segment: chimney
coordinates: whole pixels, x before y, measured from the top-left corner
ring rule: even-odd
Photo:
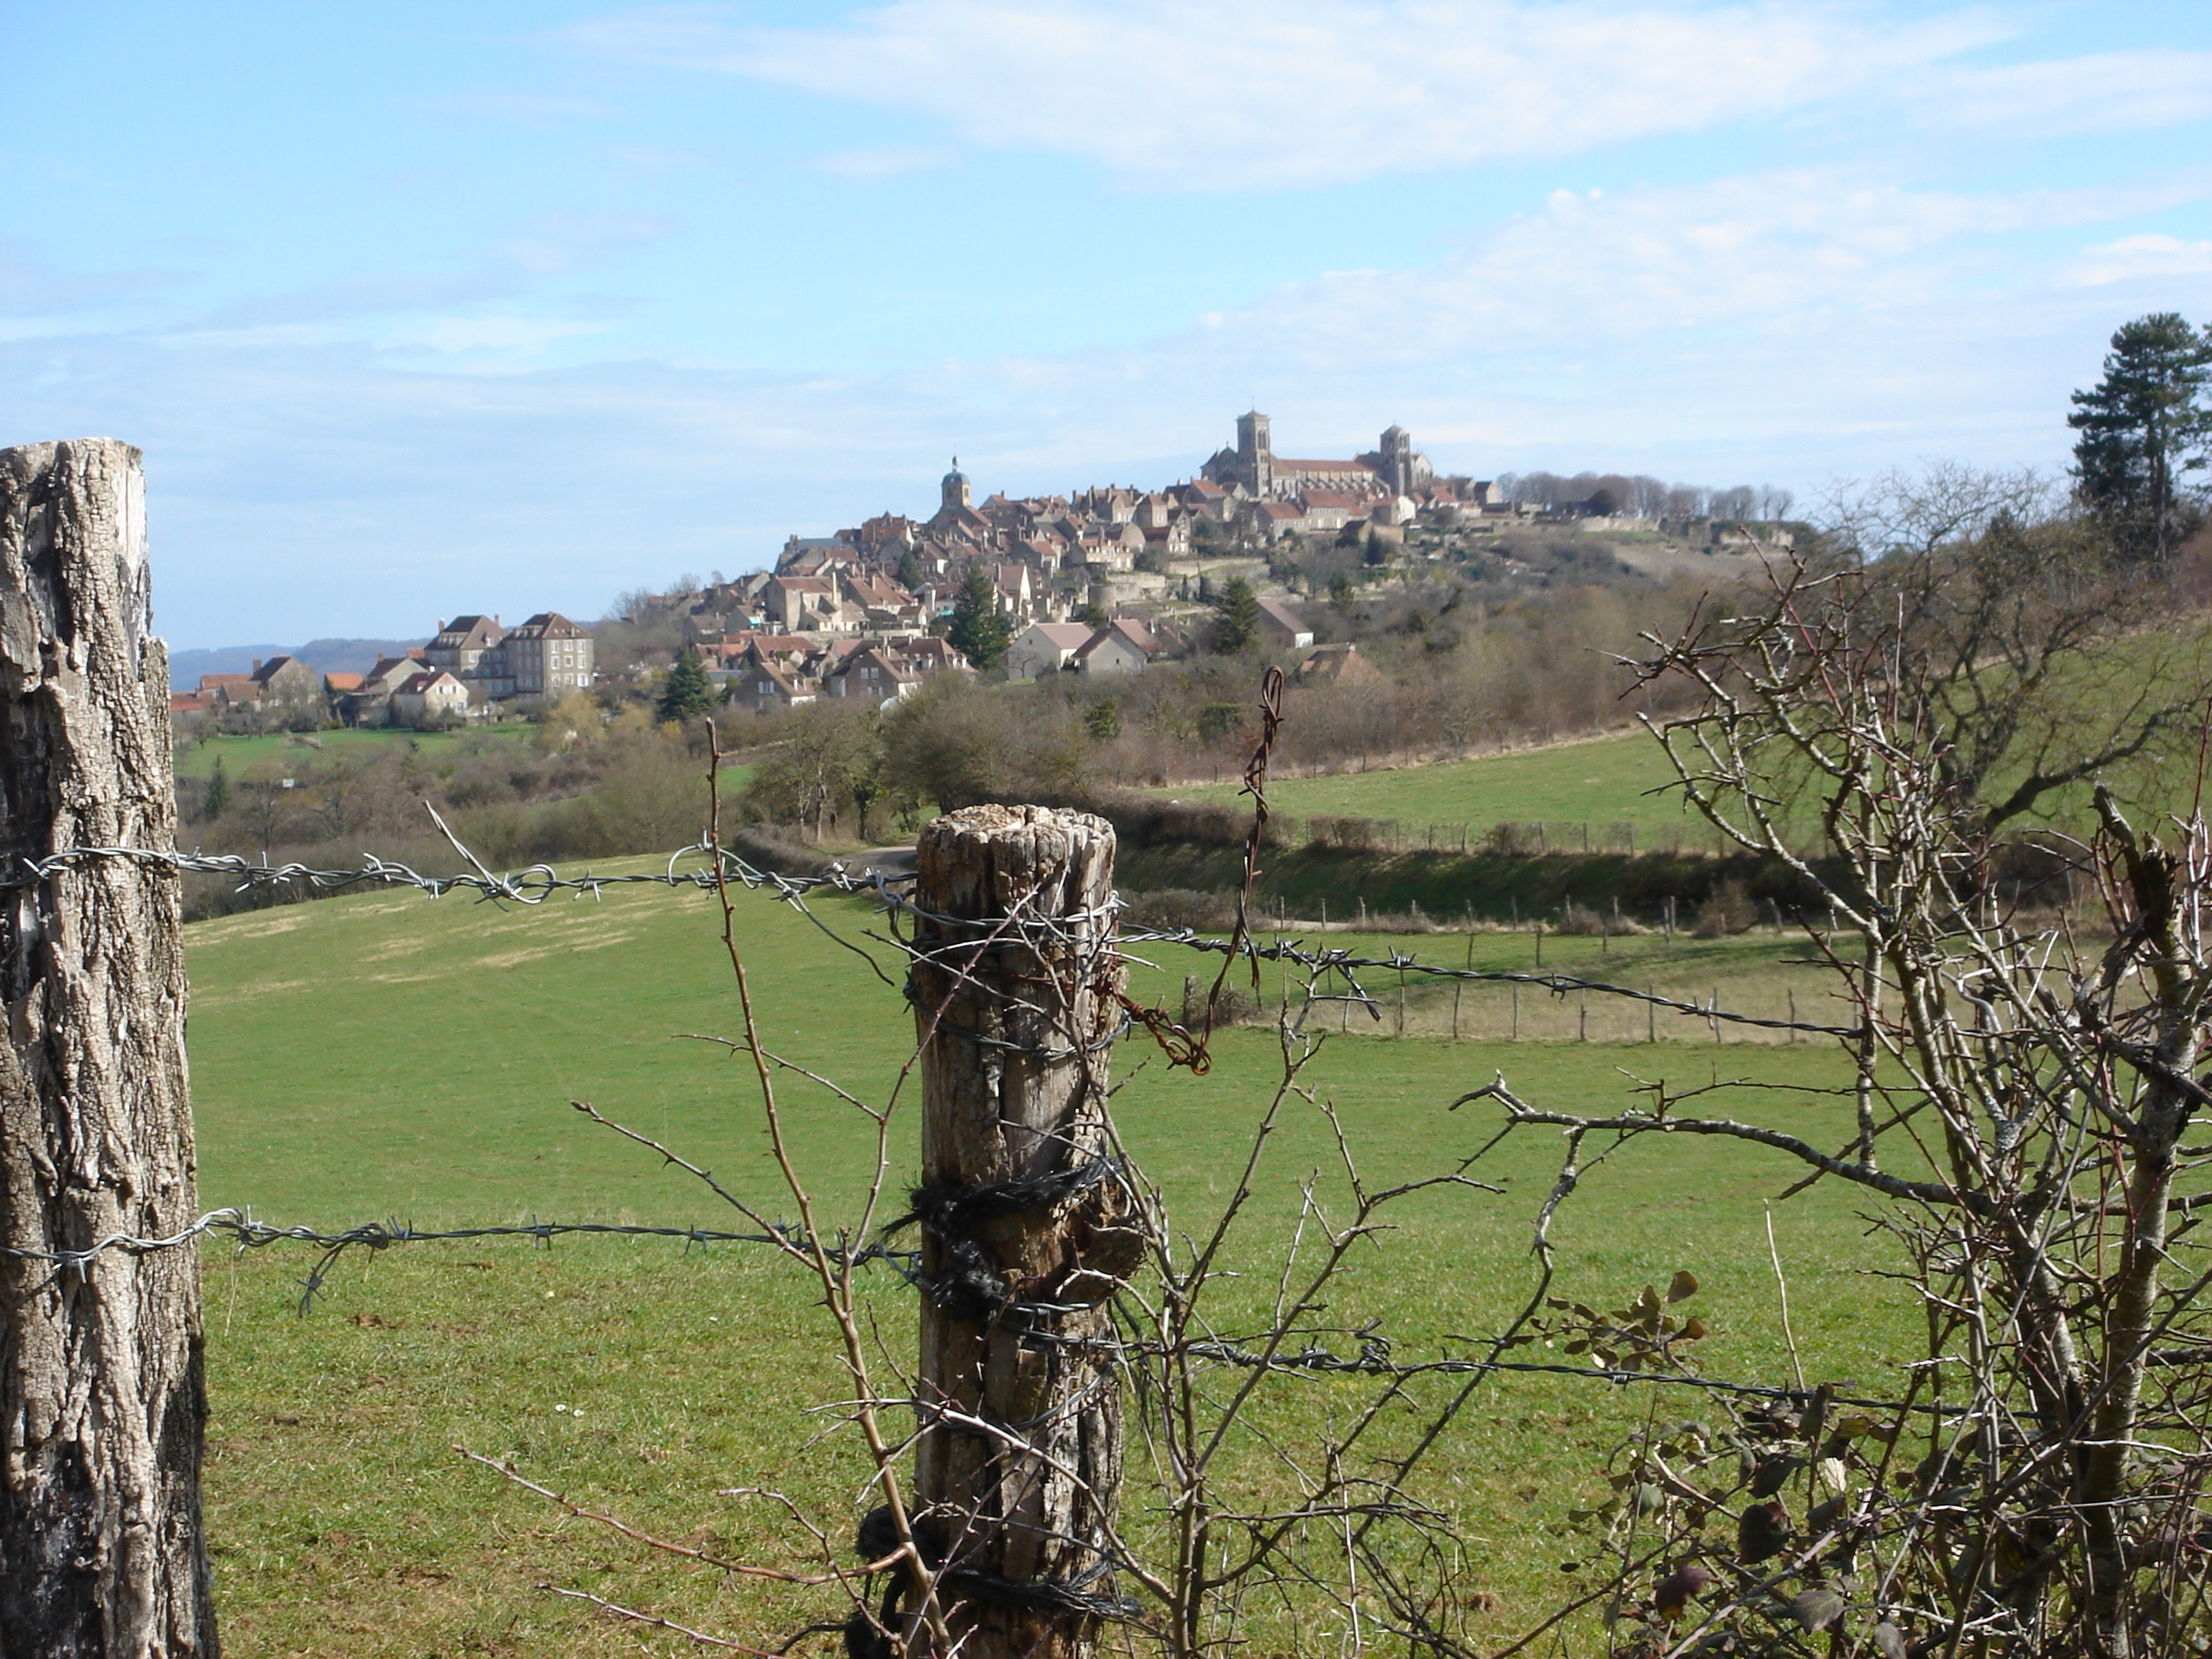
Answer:
[[[264,665],[263,659],[252,659],[252,672],[258,673]]]

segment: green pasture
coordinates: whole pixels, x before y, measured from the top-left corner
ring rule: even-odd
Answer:
[[[534,728],[524,723],[511,722],[447,731],[421,732],[395,727],[335,728],[307,733],[215,734],[178,749],[174,766],[179,779],[204,780],[211,775],[219,757],[233,779],[280,762],[308,768],[343,755],[372,758],[396,749],[411,750],[431,763],[455,758],[467,747],[488,741],[522,741]]]
[[[684,1650],[678,1639],[618,1628],[534,1586],[563,1584],[757,1643],[838,1609],[835,1591],[765,1588],[688,1569],[565,1514],[454,1453],[458,1443],[665,1537],[755,1562],[812,1566],[803,1532],[746,1488],[776,1487],[847,1532],[861,1466],[819,1408],[846,1394],[810,1284],[759,1247],[577,1239],[423,1244],[342,1259],[310,1316],[296,1311],[310,1250],[207,1254],[211,1522],[228,1645],[251,1655],[589,1655]],[[574,1112],[574,1098],[680,1151],[772,1216],[787,1217],[749,1063],[692,1035],[736,1035],[741,1021],[710,897],[632,888],[526,910],[381,894],[225,918],[188,930],[203,1202],[324,1228],[384,1217],[432,1225],[582,1219],[743,1228],[689,1177]],[[1844,1073],[1825,1048],[1715,1041],[1700,1020],[1602,1022],[1579,1042],[1572,1005],[1525,996],[1517,1044],[1495,987],[1468,995],[1462,1042],[1444,1037],[1450,992],[1412,990],[1400,1041],[1394,974],[1365,976],[1381,1019],[1318,1002],[1305,1017],[1327,1040],[1301,1080],[1337,1107],[1364,1176],[1378,1183],[1448,1168],[1491,1136],[1495,1110],[1452,1101],[1501,1073],[1525,1097],[1583,1110],[1624,1102],[1636,1081],[1832,1083]],[[1685,1267],[1698,1274],[1712,1373],[1773,1381],[1786,1375],[1761,1204],[1796,1173],[1769,1156],[1668,1139],[1595,1156],[1555,1225],[1563,1290],[1609,1307]],[[1493,1379],[1438,1454],[1432,1488],[1471,1539],[1467,1591],[1502,1599],[1485,1628],[1502,1635],[1554,1594],[1586,1545],[1564,1513],[1601,1486],[1604,1455],[1640,1412],[1694,1418],[1710,1409],[1670,1393],[1535,1377]],[[1379,1317],[1406,1355],[1503,1323],[1531,1287],[1530,1225],[1558,1173],[1560,1142],[1536,1135],[1509,1141],[1470,1171],[1503,1189],[1425,1196],[1356,1261],[1332,1308],[1347,1328]],[[886,1098],[912,1041],[901,995],[807,918],[758,895],[739,898],[740,942],[766,1046],[872,1102]],[[1225,1198],[1281,1066],[1271,1031],[1225,1031],[1211,1074],[1194,1079],[1134,1036],[1115,1050],[1118,1123],[1187,1229]],[[1822,1187],[1775,1210],[1797,1340],[1809,1373],[1886,1390],[1911,1350],[1909,1317],[1869,1271],[1885,1261],[1847,1196]],[[1545,963],[1695,996],[1766,998],[1801,948],[1757,934],[1735,941],[1547,939]],[[1253,1276],[1223,1283],[1229,1324],[1248,1317],[1294,1225],[1302,1177],[1340,1215],[1344,1178],[1320,1110],[1295,1099],[1263,1160],[1259,1201],[1228,1260]],[[825,1221],[856,1224],[875,1144],[860,1113],[795,1072],[781,1074],[780,1109]],[[1816,1094],[1744,1092],[1726,1096],[1734,1113],[1839,1140],[1848,1107]],[[1286,1389],[1267,1427],[1287,1440],[1348,1404],[1356,1385],[1331,1379]],[[886,1274],[877,1280],[871,1336],[887,1355],[911,1351],[911,1299]],[[1153,946],[1135,990],[1170,1000],[1219,959]],[[1332,936],[1364,952],[1464,962],[1467,935]],[[822,918],[900,977],[866,906],[831,900]],[[1530,935],[1476,933],[1477,965],[1532,966]],[[913,1110],[895,1118],[887,1179],[894,1193],[913,1171]],[[1256,1448],[1233,1468],[1255,1493],[1279,1479]],[[1140,1536],[1150,1522],[1135,1457],[1126,1500]],[[1321,1641],[1255,1626],[1256,1652]]]
[[[1664,848],[1677,836],[1686,848],[1711,846],[1715,832],[1682,807],[1672,767],[1651,734],[1638,731],[1454,761],[1270,781],[1269,801],[1280,812],[1397,820],[1404,845],[1420,845],[1426,826],[1436,826],[1440,849],[1447,827],[1465,825],[1473,833],[1498,822],[1543,823],[1552,831],[1555,851],[1571,826],[1586,825],[1595,848],[1616,826],[1632,825],[1639,848]],[[2120,755],[2097,775],[2052,791],[2016,826],[2051,826],[2081,833],[2093,827],[2093,784],[2102,780],[2136,813],[2190,812],[2198,795],[2201,720],[2189,714],[2145,746],[2114,741],[2114,735],[2168,702],[2182,703],[2212,674],[2212,626],[2200,618],[2170,630],[2148,630],[2119,641],[2101,657],[2062,664],[2036,692],[2005,708],[2001,678],[1987,690],[1993,707],[2016,724],[2013,750],[1983,788],[1985,800],[1999,801],[2035,767],[2048,767],[2108,746]],[[1241,797],[1235,779],[1166,786],[1148,792],[1187,802],[1236,802]]]
[[[1271,780],[1267,792],[1271,804],[1281,812],[1395,819],[1418,835],[1421,826],[1471,824],[1476,830],[1498,822],[1588,823],[1594,836],[1610,825],[1631,824],[1651,845],[1679,832],[1694,838],[1710,833],[1683,812],[1678,796],[1666,790],[1675,775],[1654,739],[1640,732],[1470,759],[1324,776]],[[1183,784],[1150,792],[1186,801],[1234,802],[1240,795],[1237,784]]]

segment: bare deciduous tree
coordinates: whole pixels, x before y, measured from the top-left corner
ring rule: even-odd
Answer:
[[[2036,819],[2090,780],[2139,780],[2181,751],[2193,755],[2193,724],[2212,687],[2212,658],[2200,625],[2168,571],[2146,571],[2116,558],[2104,526],[2072,510],[2047,480],[2031,472],[1993,472],[1941,464],[1914,476],[1897,472],[1846,490],[1830,502],[1828,545],[1810,559],[1833,574],[1820,600],[1826,611],[1849,618],[1848,634],[1870,672],[1878,670],[1909,718],[1925,726],[1943,786],[1972,803],[1985,833]],[[1819,698],[1807,700],[1803,718],[1818,718]]]
[[[1861,1192],[1892,1239],[1923,1317],[1927,1347],[1893,1402],[1846,1414],[1812,1389],[1723,1433],[1657,1431],[1627,1448],[1618,1479],[1639,1499],[1601,1517],[1619,1548],[1611,1652],[1680,1655],[1729,1637],[1766,1653],[1993,1654],[2131,1659],[2202,1652],[2212,1531],[2202,1487],[2212,1465],[2212,1325],[2200,1302],[2212,1266],[2191,1233],[2202,1203],[2192,1177],[2208,1156],[2185,1133],[2212,1096],[2199,1075],[2212,1028],[2212,960],[2205,933],[2212,849],[2200,813],[2139,828],[2101,790],[2094,841],[2073,845],[2075,863],[2094,879],[2109,926],[2091,938],[2001,892],[1991,863],[1986,809],[1958,784],[1955,733],[1928,668],[1905,664],[1895,634],[1867,631],[1862,575],[1786,579],[1765,606],[1660,642],[1641,672],[1689,677],[1705,692],[1701,709],[1657,725],[1690,803],[1733,842],[1789,865],[1865,948],[1812,931],[1858,1015],[1853,1112],[1825,1143],[1745,1117],[1714,1115],[1717,1091],[1649,1089],[1635,1108],[1600,1114],[1550,1110],[1494,1085],[1509,1125],[1564,1131],[1571,1148],[1680,1134],[1728,1140]],[[1595,1335],[1654,1369],[1684,1363],[1654,1309],[1627,1309]],[[1785,777],[1818,806],[1810,843],[1778,809]]]

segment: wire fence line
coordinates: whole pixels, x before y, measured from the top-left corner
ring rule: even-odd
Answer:
[[[301,887],[325,894],[373,887],[403,887],[434,899],[465,893],[481,902],[538,906],[560,895],[598,900],[608,889],[632,887],[709,893],[736,886],[797,909],[841,946],[868,956],[807,907],[816,894],[872,899],[893,917],[941,921],[912,902],[913,874],[832,863],[818,874],[794,875],[760,868],[724,846],[698,842],[671,854],[662,872],[564,876],[546,863],[506,874],[489,871],[438,820],[470,871],[429,876],[405,864],[369,854],[359,867],[332,869],[192,850],[78,845],[36,858],[19,856],[0,879],[0,891],[17,890],[108,860],[232,879],[243,888]],[[735,1244],[790,1248],[803,1237],[795,1223],[752,1231],[582,1221],[542,1221],[433,1229],[391,1218],[334,1230],[260,1221],[246,1208],[212,1210],[177,1233],[156,1238],[117,1232],[78,1248],[33,1249],[0,1245],[0,1256],[46,1263],[61,1274],[81,1273],[104,1253],[149,1254],[224,1239],[241,1254],[290,1243],[319,1253],[302,1285],[299,1312],[308,1314],[339,1262],[356,1250],[374,1254],[404,1245],[525,1238],[541,1245],[572,1235],[677,1240],[687,1247]],[[1423,962],[1399,950],[1379,956],[1300,942],[1294,936],[1210,935],[1192,928],[1136,927],[1110,935],[1115,948],[1156,945],[1341,977],[1348,1000],[1379,1010],[1378,999],[1358,984],[1358,973],[1385,972],[1454,981],[1528,986],[1563,997],[1575,992],[1595,992],[1707,1020],[1846,1038],[1863,1036],[1863,1027],[1763,1018],[1571,974],[1454,967]],[[1294,1354],[1261,1356],[1230,1340],[1206,1344],[1202,1357],[1237,1370],[1256,1366],[1304,1374],[1355,1373],[1400,1377],[1517,1373],[1556,1375],[1624,1386],[1642,1383],[1801,1404],[1809,1392],[1661,1371],[1448,1356],[1404,1362],[1368,1342],[1349,1356],[1315,1346]],[[833,1250],[856,1266],[880,1261],[910,1285],[917,1281],[918,1254],[877,1241]],[[1071,920],[1012,917],[998,929],[1035,945],[1040,930],[1056,936]],[[902,939],[871,935],[913,960],[930,955]],[[1896,1402],[1855,1398],[1839,1403],[1900,1409]],[[1127,1034],[1134,1022],[1121,1018],[1109,1040]],[[1108,1345],[1134,1355],[1145,1345],[1124,1341]]]
[[[588,1222],[532,1222],[426,1230],[399,1220],[379,1220],[334,1231],[304,1225],[280,1226],[255,1219],[250,1209],[227,1207],[204,1213],[190,1225],[167,1236],[142,1236],[125,1232],[111,1233],[81,1248],[31,1248],[0,1244],[0,1257],[49,1264],[62,1275],[80,1274],[104,1254],[146,1255],[182,1248],[211,1236],[227,1238],[240,1253],[286,1243],[304,1244],[323,1253],[303,1282],[300,1310],[305,1315],[337,1263],[350,1250],[378,1252],[405,1244],[526,1237],[542,1245],[566,1235],[607,1235],[671,1239],[702,1247],[721,1243],[787,1245],[802,1235],[795,1226],[783,1225],[772,1232],[738,1232],[697,1227]],[[856,1263],[895,1255],[879,1245],[848,1252]]]
[[[0,1245],[0,1256],[47,1263],[62,1272],[80,1272],[104,1253],[148,1254],[179,1248],[211,1236],[227,1239],[240,1254],[282,1244],[303,1244],[323,1253],[303,1284],[299,1310],[305,1316],[342,1255],[357,1248],[374,1253],[409,1244],[526,1238],[543,1245],[566,1236],[601,1235],[669,1239],[703,1247],[717,1244],[789,1246],[803,1237],[796,1225],[784,1225],[771,1232],[740,1232],[709,1228],[582,1222],[539,1222],[431,1230],[396,1220],[375,1221],[331,1232],[307,1225],[280,1226],[255,1219],[249,1210],[232,1207],[211,1210],[176,1233],[151,1238],[117,1232],[79,1249],[32,1250]],[[1500,1373],[1557,1375],[1624,1386],[1643,1383],[1803,1404],[1816,1391],[1625,1367],[1576,1366],[1562,1363],[1451,1357],[1404,1361],[1392,1357],[1388,1345],[1357,1331],[1347,1333],[1360,1343],[1357,1354],[1348,1356],[1315,1345],[1293,1353],[1267,1355],[1233,1340],[1219,1339],[1195,1346],[1194,1354],[1233,1369],[1265,1368],[1287,1372],[1383,1375],[1402,1378]],[[878,1243],[837,1252],[856,1266],[882,1261],[910,1285],[917,1282],[918,1251],[896,1249]],[[1897,1409],[1900,1402],[1831,1394],[1832,1403],[1877,1409]],[[1119,1355],[1133,1356],[1154,1351],[1157,1345],[1124,1340],[1103,1344]],[[1947,1412],[1953,1409],[1920,1406],[1914,1409]]]

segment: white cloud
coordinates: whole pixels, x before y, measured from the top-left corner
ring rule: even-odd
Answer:
[[[2104,222],[2212,195],[2212,179],[2193,174],[2119,189],[1973,194],[1912,189],[1850,171],[1799,170],[1742,175],[1697,184],[1610,193],[1556,191],[1542,210],[1502,222],[1440,261],[1409,271],[1340,273],[1285,288],[1206,327],[1214,350],[1269,352],[1315,367],[1351,352],[1379,361],[1420,360],[1448,352],[1548,354],[1563,362],[1586,350],[1622,349],[1646,339],[1763,332],[1806,335],[2033,290],[2053,281],[2048,269],[1997,251],[1993,238]],[[2191,245],[2140,236],[2112,246],[2185,270]]]
[[[1131,183],[1165,188],[1295,188],[1563,154],[1815,111],[1918,129],[2039,136],[2157,129],[2212,118],[2212,53],[2131,50],[1987,65],[1966,55],[2014,41],[2021,30],[1985,5],[1902,20],[1837,0],[893,0],[829,26],[775,29],[742,27],[720,5],[652,6],[575,24],[557,33],[573,47],[623,61],[743,76],[935,119],[965,144],[1087,157]]]
[[[1960,125],[2049,134],[2155,130],[2212,118],[2212,52],[2136,50],[2088,55],[2068,59],[1954,71],[1929,90],[1932,104]]]
[[[1187,475],[1256,394],[1291,452],[1354,453],[1397,419],[1448,469],[1621,467],[1716,483],[1775,480],[1811,498],[1825,478],[1947,453],[1993,465],[2062,460],[2067,391],[2093,380],[2106,336],[2131,310],[2108,282],[2156,276],[2162,308],[2212,311],[2212,246],[2148,231],[2140,216],[2212,197],[2212,177],[2187,173],[2116,189],[1980,194],[1910,189],[1860,171],[1792,169],[1686,185],[1556,196],[1410,270],[1336,272],[1125,349],[930,362],[863,376],[780,376],[637,359],[553,366],[532,352],[590,322],[439,279],[368,287],[223,334],[57,334],[0,343],[0,383],[12,388],[2,442],[103,429],[147,447],[165,626],[183,645],[406,630],[461,606],[593,612],[611,593],[686,566],[739,570],[772,557],[783,537],[928,503],[944,454],[956,449],[983,487],[1031,490]],[[360,568],[380,572],[372,600],[357,590]],[[509,262],[483,282],[521,280]]]
[[[749,29],[728,24],[718,7],[662,7],[617,14],[562,30],[571,45],[623,60],[731,73],[934,118],[970,145],[1080,155],[1136,183],[1178,188],[1282,188],[1339,183],[1387,173],[1569,153],[1869,97],[2006,32],[1981,13],[1883,26],[1860,8],[1763,0],[1687,5],[1647,0],[896,0],[837,26],[810,29]]]
[[[2100,286],[2133,280],[2212,275],[2212,241],[2185,241],[2168,234],[2147,234],[2129,236],[2085,249],[2071,268],[2071,280],[2086,286]]]

